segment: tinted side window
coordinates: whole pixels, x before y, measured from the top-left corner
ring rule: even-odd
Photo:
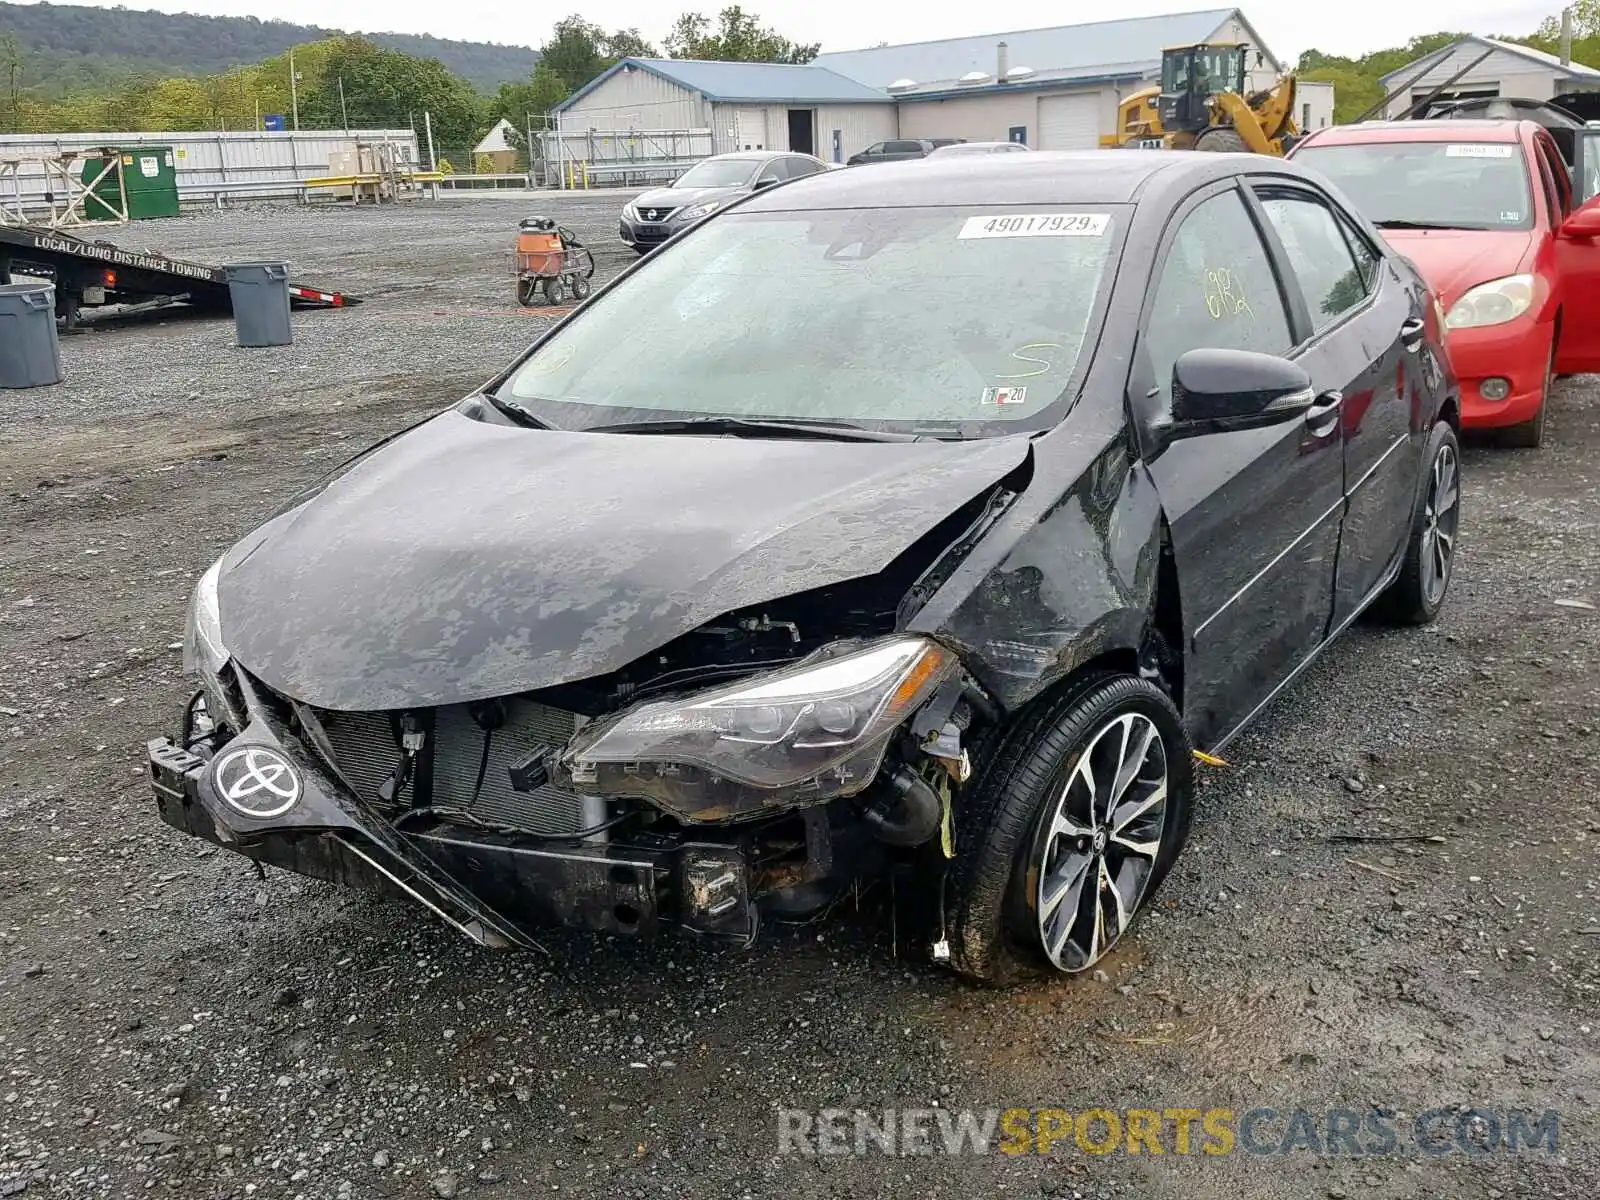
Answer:
[[[780,181],[788,178],[784,165],[785,159],[775,159],[767,164],[760,173],[757,182]]]
[[[1331,210],[1319,201],[1301,194],[1269,194],[1261,197],[1264,209],[1287,254],[1295,279],[1304,297],[1315,330],[1322,331],[1362,302],[1367,292],[1365,280]]]
[[[1346,217],[1345,213],[1340,213],[1338,219],[1355,260],[1364,289],[1369,295],[1376,285],[1379,257],[1368,241]]]
[[[917,153],[923,150],[922,143],[915,141],[893,141],[886,144],[887,151],[891,153]]]
[[[1183,353],[1196,348],[1233,348],[1275,354],[1287,354],[1293,343],[1289,321],[1267,251],[1240,196],[1231,190],[1204,201],[1186,216],[1163,261],[1143,341],[1162,394],[1169,399],[1173,364]]]
[[[816,173],[822,168],[820,164],[801,157],[792,157],[785,160],[787,175],[790,179],[801,178]]]

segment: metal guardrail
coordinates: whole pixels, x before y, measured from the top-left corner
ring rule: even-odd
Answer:
[[[452,174],[443,176],[440,180],[440,185],[449,190],[489,190],[502,187],[511,187],[527,189],[537,186],[533,178],[526,172],[503,173]]]
[[[700,158],[687,159],[633,160],[618,160],[593,162],[568,161],[552,185],[561,190],[578,190],[590,188],[591,184],[609,178],[620,184],[642,184],[663,180],[672,181],[700,162]]]

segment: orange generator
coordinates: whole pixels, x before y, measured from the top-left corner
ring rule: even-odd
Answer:
[[[517,298],[520,305],[531,306],[543,302],[553,305],[563,305],[569,298],[581,300],[589,296],[594,268],[593,255],[567,230],[548,217],[529,217],[520,222],[514,255],[517,280]]]

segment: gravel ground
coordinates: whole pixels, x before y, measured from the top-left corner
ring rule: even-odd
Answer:
[[[0,946],[0,1195],[256,1197],[977,1196],[1594,1198],[1600,1171],[1600,805],[1599,387],[1587,378],[1561,384],[1544,451],[1468,447],[1462,554],[1445,618],[1425,632],[1354,629],[1205,781],[1194,840],[1138,934],[1095,976],[1003,993],[975,992],[925,963],[880,885],[807,927],[772,929],[750,950],[551,937],[548,956],[483,952],[399,903],[252,867],[158,823],[140,769],[143,740],[173,729],[184,695],[177,644],[188,587],[207,562],[290,492],[369,441],[457,398],[523,346],[548,319],[513,308],[506,249],[519,216],[551,211],[593,244],[605,275],[632,257],[615,239],[616,198],[465,200],[370,211],[254,208],[132,227],[119,240],[210,260],[288,256],[297,278],[365,296],[361,308],[297,315],[292,348],[237,351],[228,322],[185,319],[109,328],[64,341],[65,387],[0,394]],[[1413,1115],[1442,1105],[1559,1112],[1557,1152],[1427,1155],[1086,1155],[1068,1140],[1047,1156],[808,1156],[777,1153],[777,1108],[999,1108],[1396,1109],[1403,1142]],[[1337,833],[1430,840],[1346,842]]]

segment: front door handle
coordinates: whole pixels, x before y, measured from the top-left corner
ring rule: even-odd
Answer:
[[[1337,428],[1339,416],[1344,397],[1340,391],[1329,390],[1320,393],[1305,412],[1304,419],[1307,426],[1313,435],[1319,438],[1327,436]]]
[[[1400,330],[1402,346],[1409,352],[1415,352],[1421,347],[1425,331],[1425,323],[1420,317],[1414,317],[1406,320],[1402,325]]]

